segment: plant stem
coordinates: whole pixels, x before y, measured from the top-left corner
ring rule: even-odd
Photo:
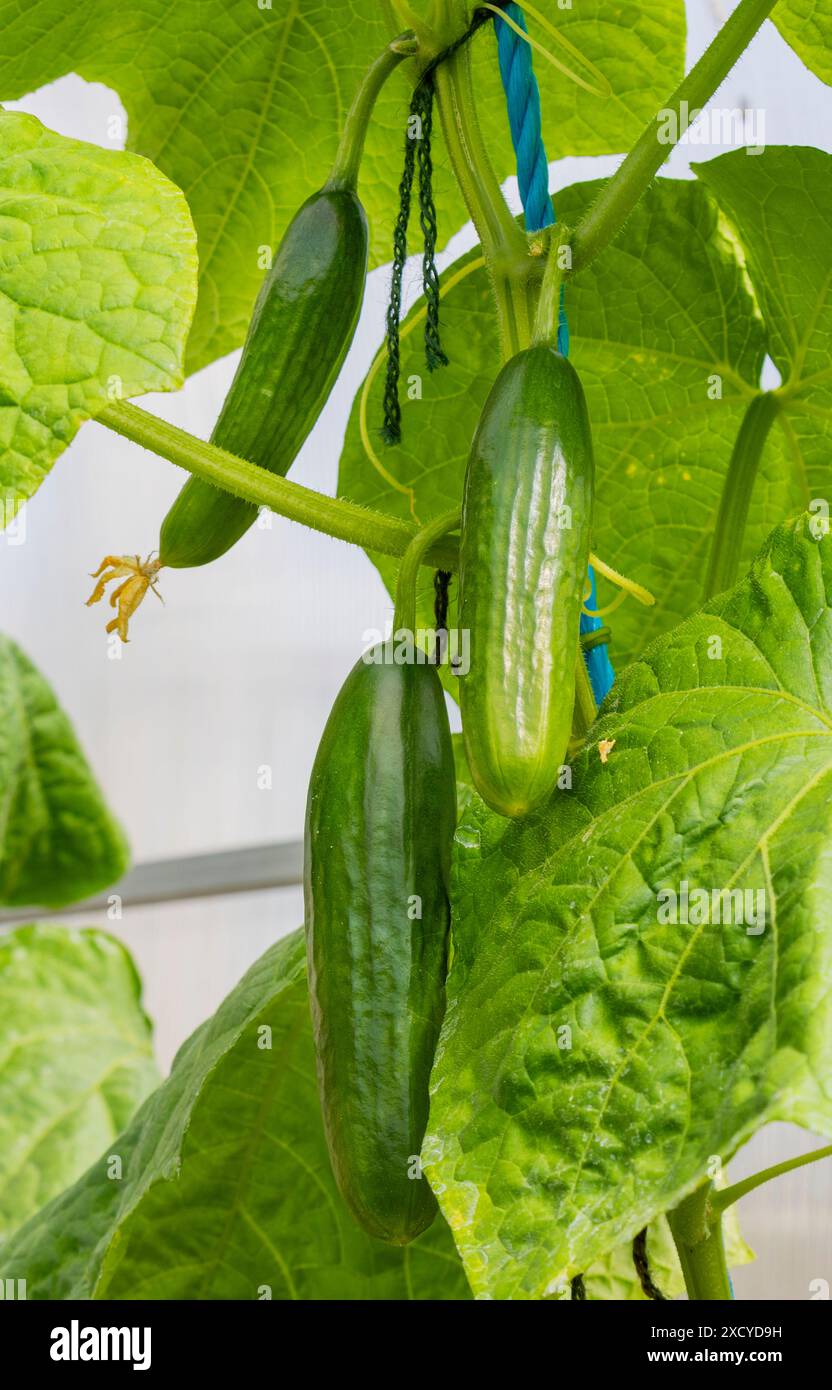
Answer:
[[[584,738],[597,717],[597,709],[585,659],[583,649],[579,648],[576,669],[576,690],[572,732],[575,738]]]
[[[710,100],[772,10],[777,0],[742,0],[711,44],[662,109],[648,124],[636,144],[579,225],[573,238],[573,268],[577,271],[589,264],[616,236],[690,122],[690,117]],[[660,120],[672,111],[676,116],[676,139],[665,142],[660,138]]]
[[[562,224],[557,224],[551,229],[546,264],[534,325],[533,340],[535,344],[554,345],[557,341],[562,287],[565,272],[561,260],[561,248],[569,243],[570,235],[569,229]]]
[[[378,96],[386,80],[405,58],[412,57],[418,52],[418,43],[414,34],[408,32],[393,40],[371,65],[361,82],[345,121],[332,171],[325,187],[329,189],[340,188],[355,190],[369,122]]]
[[[830,1145],[779,1163],[757,1173],[727,1188],[712,1192],[710,1206],[712,1211],[721,1213],[741,1198],[758,1187],[779,1176],[828,1157],[832,1157],[832,1145]]]
[[[443,132],[456,178],[477,231],[491,277],[496,300],[501,347],[504,360],[527,346],[531,337],[536,269],[526,236],[507,207],[483,139],[476,112],[471,75],[470,54],[467,47],[460,50],[438,69],[436,76],[436,92]]]
[[[720,1212],[713,1210],[711,1201],[713,1194],[712,1184],[707,1182],[667,1215],[682,1269],[689,1299],[699,1301],[730,1301],[733,1297],[726,1263]]]
[[[705,600],[730,588],[738,578],[743,539],[754,485],[764,446],[778,409],[778,398],[773,392],[766,392],[753,397],[744,416],[733,450],[723,490],[714,533],[704,591]]]
[[[526,238],[505,202],[479,126],[473,91],[470,50],[467,44],[440,66],[435,75],[436,93],[444,136],[455,174],[487,260],[495,263],[503,259],[511,263],[527,263],[528,255]]]
[[[407,548],[399,571],[395,603],[394,632],[403,631],[413,634],[416,628],[416,584],[418,571],[423,562],[426,553],[434,543],[449,531],[458,528],[461,518],[460,508],[458,507],[429,522],[420,530]]]
[[[200,439],[126,401],[110,404],[97,418],[99,423],[226,491],[312,528],[369,550],[396,556],[404,554],[417,532],[413,525],[342,499],[331,498],[283,478]],[[458,544],[449,540],[437,541],[424,557],[424,564],[452,571],[458,568]]]

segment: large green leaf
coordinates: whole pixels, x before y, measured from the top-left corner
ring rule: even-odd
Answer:
[[[21,7],[19,0],[0,0],[0,29],[5,37],[0,65],[0,99],[17,98],[70,70],[116,89],[127,110],[129,147],[148,156],[186,192],[200,240],[201,296],[188,351],[191,371],[241,343],[262,273],[261,246],[275,246],[295,209],[324,180],[334,155],[344,115],[363,71],[403,24],[378,0],[283,0],[263,8],[252,0],[144,0],[141,6],[115,6],[108,0],[89,0],[81,19],[63,0],[41,0]],[[685,33],[683,0],[650,0],[634,9],[626,0],[583,0],[569,11],[553,7],[551,18],[590,64],[597,64],[614,91],[610,97],[590,94],[541,61],[538,65],[550,157],[625,150],[682,72]],[[381,98],[369,136],[360,189],[371,220],[374,262],[389,260],[411,74],[398,74]],[[473,57],[486,143],[503,178],[514,171],[493,37],[488,32],[476,38]],[[443,239],[466,219],[444,151],[436,157],[437,198]],[[568,51],[555,44],[561,61],[574,62]]]
[[[780,0],[773,11],[772,18],[783,36],[808,67],[827,83],[832,82],[832,0]]]
[[[832,1133],[832,943],[826,906],[832,886],[830,779],[832,768],[832,538],[816,539],[805,518],[774,532],[746,580],[655,644],[617,683],[589,745],[575,762],[573,792],[558,792],[542,813],[512,826],[471,803],[460,831],[448,1010],[433,1075],[426,1167],[477,1293],[499,1298],[534,1298],[626,1240],[702,1182],[713,1154],[725,1161],[764,1123],[784,1120]],[[764,893],[765,916],[717,926],[680,907],[674,924],[663,892],[681,892],[688,889]],[[615,741],[607,762],[599,759],[599,740]]]
[[[450,1237],[441,1217],[419,1241],[402,1251],[364,1236],[341,1200],[332,1179],[319,1111],[306,986],[303,935],[297,933],[274,946],[256,963],[215,1014],[180,1050],[168,1081],[149,1099],[125,1133],[108,1148],[123,1164],[123,1181],[111,1181],[106,1154],[75,1186],[35,1216],[1,1252],[3,1277],[26,1278],[28,1298],[74,1297],[180,1299],[455,1299],[471,1297]]]
[[[0,111],[0,498],[20,502],[31,496],[84,420],[97,414],[114,397],[178,388],[183,380],[182,361],[195,301],[197,264],[195,234],[185,199],[149,161],[122,152],[108,151],[51,133],[32,116]]]
[[[149,1023],[141,1008],[139,981],[127,951],[114,939],[96,930],[73,931],[45,924],[23,926],[0,938],[0,1238],[6,1238],[31,1215],[80,1176],[97,1154],[120,1132],[159,1080],[152,1055]]]
[[[468,1299],[471,1293],[442,1217],[415,1245],[398,1252],[362,1235],[340,1200],[331,1178],[318,1109],[303,968],[303,941],[298,934],[266,953],[217,1013],[182,1049],[169,1081],[155,1094],[126,1132],[73,1188],[54,1201],[0,1253],[4,1277],[26,1278],[29,1298],[253,1298],[382,1299]],[[629,1244],[603,1255],[585,1275],[588,1299],[643,1299]],[[649,1233],[648,1252],[653,1278],[669,1297],[683,1290],[681,1275],[666,1222],[659,1219]],[[55,973],[55,1014],[64,1018],[69,1007],[61,994],[68,975]],[[750,1254],[731,1230],[731,1262],[744,1262]],[[55,930],[54,937],[72,954],[75,939]],[[114,1002],[124,1032],[123,988]],[[89,981],[90,991],[105,984],[93,968]],[[74,1038],[65,1058],[68,1068],[77,1054]],[[271,1029],[271,1050],[262,1051],[267,1029]],[[114,1157],[121,1161],[121,1181],[115,1180]],[[569,1297],[568,1282],[554,1296]]]
[[[44,678],[11,640],[0,635],[0,903],[9,906],[63,906],[110,886],[127,868],[128,852],[123,834],[110,815],[69,722]]]

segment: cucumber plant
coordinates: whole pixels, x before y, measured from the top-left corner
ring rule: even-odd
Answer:
[[[811,24],[794,0],[742,0],[684,76],[684,5],[673,0],[648,15],[586,0],[582,18],[568,7],[473,0],[298,2],[292,17],[268,13],[282,56],[227,213],[239,255],[230,261],[200,187],[185,187],[200,238],[201,281],[191,342],[191,367],[242,343],[241,361],[206,443],[124,398],[178,381],[194,285],[184,196],[168,180],[187,182],[193,103],[159,154],[118,168],[135,201],[125,208],[117,179],[94,202],[88,157],[2,113],[15,155],[0,159],[0,195],[33,225],[8,273],[8,405],[1,466],[11,517],[87,415],[190,474],[147,557],[110,553],[94,573],[120,639],[166,567],[197,569],[228,553],[263,507],[365,549],[396,599],[391,635],[359,654],[323,731],[307,794],[304,932],[266,953],[121,1136],[132,1159],[124,1194],[102,1198],[96,1164],[0,1246],[0,1275],[27,1278],[31,1297],[248,1297],[262,1284],[263,1248],[272,1252],[277,1297],[731,1299],[729,1267],[746,1257],[731,1213],[748,1192],[829,1148],[730,1183],[723,1169],[763,1124],[785,1119],[828,1137],[832,1131],[832,958],[822,904],[831,889],[832,541],[829,539],[829,247],[832,245],[832,157],[814,148],[734,151],[695,167],[696,181],[655,180],[694,112],[707,106],[767,18],[825,83],[832,4],[820,0]],[[379,351],[356,397],[340,463],[339,497],[327,497],[285,477],[318,418],[345,361],[362,306],[368,267],[392,262],[392,294]],[[64,61],[82,74],[111,75],[130,111],[131,139],[155,149],[145,103],[175,104],[172,85],[159,91],[159,62],[136,89],[118,15],[100,14],[112,44],[95,58],[72,43]],[[71,334],[61,359],[36,313],[62,313],[94,338],[104,363],[113,342],[138,362],[113,391]],[[615,173],[601,183],[551,191],[545,140],[561,155],[629,151]],[[234,0],[217,13],[217,39],[244,93],[239,33],[253,33],[253,7]],[[86,188],[57,288],[44,225]],[[41,75],[42,50],[10,60],[0,97],[20,95]],[[438,274],[436,250],[461,223],[464,206],[478,246]],[[195,1266],[167,1282],[147,1272],[188,1230]],[[84,289],[97,275],[117,308],[130,297],[159,322],[108,316]],[[63,866],[41,888],[43,903],[67,901],[85,877]],[[422,296],[403,317],[407,252],[421,250]],[[51,160],[82,161],[86,178],[51,182]],[[508,209],[501,182],[516,166],[523,216]],[[253,249],[280,243],[256,285],[250,272]],[[252,1062],[253,1030],[266,1029],[280,1046]],[[218,1153],[210,1128],[225,1105],[228,1144]],[[23,825],[20,800],[7,770],[10,824]],[[447,695],[460,704],[461,740],[451,738]],[[171,21],[159,14],[146,35],[150,52]],[[206,179],[216,202],[225,186],[219,160]],[[154,243],[135,253],[143,223],[159,225]],[[4,879],[7,902],[20,903],[13,862]],[[265,239],[262,187],[270,188],[274,220]],[[251,315],[246,332],[231,298],[243,298]],[[205,22],[185,2],[177,23]],[[764,389],[768,355],[780,384]]]

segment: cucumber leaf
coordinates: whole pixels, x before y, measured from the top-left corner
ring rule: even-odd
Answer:
[[[442,1217],[414,1244],[401,1250],[374,1240],[360,1230],[340,1198],[331,1175],[319,1110],[306,985],[304,935],[299,931],[265,952],[209,1021],[182,1046],[168,1080],[147,1101],[125,1132],[73,1187],[42,1210],[0,1251],[3,1277],[26,1278],[28,1298],[189,1299],[465,1299],[471,1295]],[[107,1168],[112,1154],[122,1157],[123,1181],[110,1181]]]
[[[150,1025],[142,1009],[140,983],[127,950],[113,938],[96,930],[75,931],[47,924],[31,924],[0,936],[0,1240],[5,1238],[48,1201],[76,1180],[98,1153],[118,1135],[159,1080],[152,1054]]]
[[[0,506],[8,513],[32,495],[85,419],[93,417],[114,398],[179,388],[183,379],[182,361],[196,296],[196,239],[185,199],[149,161],[121,152],[109,151],[52,133],[30,115],[0,111]]]
[[[0,635],[0,903],[6,906],[61,907],[104,889],[121,877],[128,865],[128,849],[122,831],[110,815],[69,722],[44,678],[11,640]]]
[[[510,825],[471,802],[457,834],[454,940],[446,1016],[432,1079],[432,1108],[422,1157],[477,1295],[498,1298],[539,1298],[672,1208],[704,1179],[713,1154],[725,1161],[764,1124],[778,1119],[832,1134],[832,942],[826,905],[832,886],[830,786],[832,775],[832,543],[805,517],[774,531],[745,581],[653,645],[616,683],[588,745],[574,763],[572,792],[558,792],[541,813]],[[734,890],[729,922],[720,925],[724,904],[698,895]],[[615,742],[606,764],[598,756],[601,739]]]
[[[772,14],[772,19],[783,37],[808,67],[827,84],[832,83],[832,0],[779,0]]]
[[[251,0],[144,0],[140,8],[89,0],[82,24],[63,0],[42,0],[35,6],[0,0],[0,27],[5,39],[0,65],[0,100],[18,98],[70,71],[115,89],[127,110],[129,147],[149,157],[185,192],[199,232],[201,297],[188,349],[188,370],[195,370],[242,343],[262,273],[261,247],[275,247],[295,210],[327,177],[345,114],[364,71],[390,38],[409,26],[378,0],[286,0],[261,6]],[[611,96],[588,93],[542,59],[536,63],[551,157],[624,151],[681,75],[684,58],[684,0],[647,0],[636,8],[619,0],[583,0],[570,10],[552,6],[550,18],[562,35],[560,43],[544,32],[537,36],[591,85],[612,86]],[[370,219],[375,265],[390,259],[407,112],[413,71],[396,74],[378,103],[367,144],[360,189]],[[471,45],[485,142],[503,179],[515,171],[491,25]],[[467,218],[437,129],[435,176],[441,236],[446,240]]]
[[[344,1206],[331,1178],[318,1107],[300,932],[266,952],[210,1021],[183,1046],[168,1080],[86,1175],[39,1213],[0,1253],[4,1277],[26,1278],[28,1298],[130,1298],[423,1299],[466,1300],[472,1295],[442,1216],[415,1244],[398,1251],[363,1235]],[[586,1272],[586,1298],[644,1300],[628,1244],[603,1256]],[[682,1291],[681,1273],[666,1223],[661,1218],[648,1233],[648,1253],[653,1277],[668,1297]],[[750,1254],[736,1239],[728,1244],[732,1263],[743,1262]],[[123,1180],[112,1180],[114,1158],[121,1160]],[[566,1283],[553,1297],[570,1297]]]

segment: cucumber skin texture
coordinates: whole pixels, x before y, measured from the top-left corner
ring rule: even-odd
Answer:
[[[367,219],[356,193],[343,188],[317,192],[300,209],[288,227],[259,293],[238,368],[211,436],[212,443],[284,477],[324,406],[352,341],[363,299],[368,253]],[[192,567],[212,562],[231,548],[254,522],[258,508],[194,476],[183,487],[162,524],[159,549],[163,566]]]
[[[444,1009],[450,912],[449,891],[450,859],[456,816],[456,791],[453,749],[441,683],[433,666],[367,665],[362,659],[349,675],[330,714],[313,767],[306,815],[304,896],[309,984],[323,1118],[334,1175],[343,1197],[366,1232],[397,1246],[410,1242],[431,1224],[438,1207],[426,1178],[408,1178],[409,1157],[419,1154],[428,1116],[428,1083]],[[408,919],[408,900],[417,893],[422,899],[422,920]]]
[[[525,815],[554,790],[571,734],[580,618],[589,555],[594,469],[590,427],[582,385],[571,363],[552,348],[540,344],[517,354],[501,371],[486,402],[472,446],[466,475],[462,528],[460,576],[460,625],[470,632],[470,668],[459,684],[465,749],[476,789],[490,807],[508,818]],[[571,530],[555,524],[564,503],[572,508]]]

